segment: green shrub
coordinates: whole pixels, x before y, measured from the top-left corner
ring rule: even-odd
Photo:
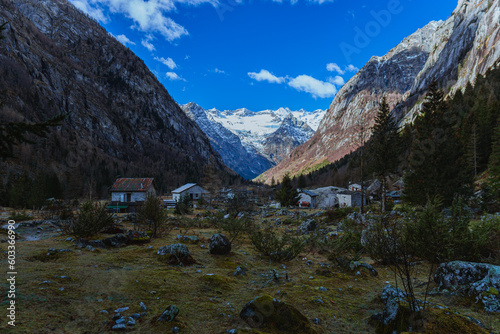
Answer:
[[[251,239],[254,246],[258,252],[265,256],[268,256],[271,260],[276,262],[289,261],[298,256],[303,250],[305,246],[305,239],[302,237],[294,237],[288,234],[285,234],[280,237],[271,227],[265,228],[267,229],[255,231],[252,235]]]
[[[181,200],[176,202],[174,213],[178,215],[182,215],[191,213],[192,205],[192,201],[189,196],[184,196]]]
[[[239,242],[241,238],[244,234],[248,234],[248,235],[252,234],[255,229],[255,225],[252,219],[247,217],[237,218],[229,218],[225,219],[223,218],[218,220],[218,225],[222,228],[232,244]]]
[[[166,218],[166,214],[161,199],[154,196],[148,196],[143,204],[138,211],[137,221],[136,225],[142,230],[151,231],[153,237],[161,236],[161,233],[165,227]]]
[[[355,211],[355,208],[350,207],[347,207],[343,208],[334,208],[330,209],[325,213],[328,221],[332,222],[336,222],[346,218],[349,214]]]
[[[105,206],[100,206],[99,204],[88,201],[83,204],[78,215],[76,220],[74,220],[71,226],[72,234],[78,237],[87,237],[91,236],[112,225],[113,223],[113,218],[112,214],[108,213]]]

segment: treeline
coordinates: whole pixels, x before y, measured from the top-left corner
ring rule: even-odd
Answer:
[[[486,182],[483,190],[488,191],[492,190],[495,196],[499,198],[500,169],[500,68],[492,68],[483,76],[479,76],[473,84],[468,84],[463,91],[458,89],[452,98],[445,99],[445,93],[434,83],[429,86],[427,95],[419,103],[422,111],[412,124],[407,124],[397,137],[384,145],[388,145],[386,156],[381,156],[375,148],[381,141],[374,136],[362,147],[336,162],[307,175],[295,177],[292,181],[297,186],[300,182],[303,187],[332,185],[345,187],[349,181],[365,180],[379,177],[385,160],[389,166],[392,160],[398,160],[389,171],[383,171],[395,178],[404,177],[406,201],[416,204],[425,204],[429,198],[439,196],[445,204],[449,204],[458,196],[469,196],[474,192],[473,181],[482,176],[490,176],[490,181]],[[363,162],[363,175],[360,167]]]

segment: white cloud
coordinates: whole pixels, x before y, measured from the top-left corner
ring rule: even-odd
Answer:
[[[143,40],[142,39],[141,44],[151,52],[155,50],[156,50],[154,45],[149,41],[153,39],[153,36],[151,35],[149,35],[145,37],[147,38]]]
[[[358,72],[359,70],[359,68],[355,67],[355,66],[351,64],[347,66],[346,67],[346,71],[353,72]]]
[[[95,19],[100,22],[104,23],[108,23],[108,19],[104,13],[103,9],[98,6],[93,7],[89,2],[89,1],[93,3],[96,1],[94,0],[70,0],[70,1],[74,6]]]
[[[284,82],[286,78],[282,77],[278,77],[274,75],[268,71],[263,69],[261,69],[261,71],[257,73],[255,72],[248,72],[248,76],[253,79],[257,81],[267,81],[270,83],[277,83],[279,84]]]
[[[336,76],[334,77],[330,77],[328,81],[333,84],[337,86],[341,86],[345,84],[345,80],[340,76]]]
[[[130,19],[134,22],[133,27],[148,33],[158,33],[164,36],[167,41],[173,41],[185,35],[188,35],[188,31],[169,17],[168,14],[177,10],[176,4],[199,6],[203,4],[210,4],[215,7],[219,5],[219,0],[117,0],[69,0],[77,7],[100,21],[105,22],[104,7],[113,13],[117,14],[121,14]]]
[[[295,78],[291,79],[287,84],[299,91],[303,91],[311,94],[315,98],[324,98],[333,97],[337,92],[337,90],[333,83],[328,82],[324,82],[307,75],[300,75]]]
[[[214,72],[217,73],[222,74],[226,74],[226,72],[217,68],[215,68]]]
[[[115,38],[124,45],[126,46],[128,44],[135,45],[136,43],[130,40],[128,37],[123,34],[116,36]]]
[[[179,76],[174,72],[168,72],[167,71],[166,76],[169,80],[179,80],[186,81],[186,80]]]
[[[173,59],[169,57],[165,59],[166,58],[160,57],[162,58],[154,57],[154,59],[162,63],[171,69],[175,69],[177,66]]]
[[[340,68],[338,64],[334,63],[328,63],[326,66],[327,70],[331,72],[336,72],[341,75],[345,74],[345,71]]]

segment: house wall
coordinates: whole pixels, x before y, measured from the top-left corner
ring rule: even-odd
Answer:
[[[351,195],[343,194],[338,194],[337,197],[338,197],[339,205],[340,208],[346,207],[350,207],[352,204],[351,200],[352,196]]]
[[[177,202],[181,200],[186,196],[190,197],[194,200],[198,200],[203,196],[204,196],[208,195],[205,190],[201,187],[197,185],[196,185],[180,193],[173,193],[173,199]]]
[[[111,199],[111,201],[115,202],[138,202],[145,201],[148,195],[156,196],[156,191],[153,185],[148,190],[147,192],[112,192]],[[127,194],[131,193],[131,200],[127,201]]]

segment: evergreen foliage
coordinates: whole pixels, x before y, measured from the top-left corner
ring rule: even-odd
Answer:
[[[460,142],[460,137],[457,125],[460,123],[459,115],[448,104],[444,99],[444,93],[438,87],[436,82],[432,82],[423,104],[422,114],[416,120],[413,127],[413,135],[408,168],[405,175],[405,190],[406,200],[414,204],[424,205],[429,198],[441,197],[445,205],[449,205],[457,195],[465,195],[471,192],[472,175],[465,160],[464,150]]]
[[[160,198],[149,195],[146,199],[142,206],[140,208],[138,212],[139,220],[142,224],[147,230],[151,231],[153,237],[161,235],[161,230],[166,221],[166,214],[164,209]]]
[[[113,223],[113,215],[107,212],[106,207],[89,201],[87,202],[83,203],[77,218],[73,223],[71,227],[72,234],[78,237],[88,237],[98,233],[102,230],[112,225]]]
[[[283,207],[294,206],[295,206],[299,199],[299,196],[296,189],[293,186],[289,175],[288,173],[283,177],[281,185],[281,189],[277,192],[276,197]]]
[[[382,188],[382,211],[385,212],[385,197],[387,177],[397,168],[399,156],[397,126],[394,120],[391,116],[389,106],[385,97],[383,97],[380,103],[378,111],[373,128],[373,132],[372,139],[369,145],[369,153],[371,156],[371,164],[376,176],[381,180]]]

